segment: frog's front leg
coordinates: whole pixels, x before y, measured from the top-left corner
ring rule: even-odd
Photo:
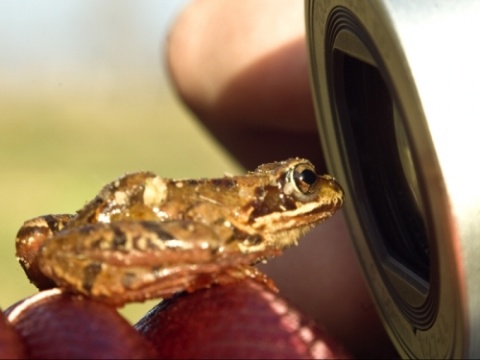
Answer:
[[[45,240],[52,237],[58,232],[62,230],[68,222],[72,219],[73,215],[69,214],[60,214],[56,215],[49,215],[37,217],[26,221],[17,233],[16,242],[16,256],[30,281],[36,285],[41,290],[55,287],[55,283],[50,279],[44,276],[38,267],[37,257],[40,247],[44,244]]]
[[[249,265],[265,255],[256,253],[243,254],[233,250],[209,227],[200,223],[176,220],[163,222],[147,221],[122,221],[111,223],[95,223],[62,231],[46,241],[40,250],[38,264],[43,274],[52,279],[60,287],[75,293],[81,293],[98,300],[119,306],[127,302],[144,300],[157,297],[167,298],[179,291],[193,291],[199,288],[207,287],[216,282],[225,283],[228,276],[226,269],[240,268]],[[238,270],[236,278],[248,277],[248,272]]]
[[[273,280],[264,273],[257,268],[249,265],[241,265],[239,266],[227,267],[217,274],[215,276],[215,283],[223,285],[238,281],[247,278],[253,279],[267,287],[274,292],[278,292],[278,289]],[[273,254],[269,255],[273,257]]]

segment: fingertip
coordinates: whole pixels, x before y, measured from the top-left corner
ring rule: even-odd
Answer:
[[[221,286],[214,286],[209,289],[198,291],[192,294],[182,295],[162,303],[153,309],[135,325],[138,331],[151,341],[161,357],[170,358],[331,358],[346,358],[351,357],[336,340],[330,337],[326,331],[316,326],[274,293],[252,280],[246,280],[237,283]]]
[[[18,333],[14,329],[8,322],[3,312],[0,312],[0,359],[22,359],[27,357],[27,353],[25,348]]]
[[[57,288],[39,293],[16,304],[7,310],[8,319],[20,337],[30,357],[39,358],[151,358],[156,356],[156,352],[148,341],[136,332],[127,321],[120,316],[115,308],[85,298],[62,293]]]

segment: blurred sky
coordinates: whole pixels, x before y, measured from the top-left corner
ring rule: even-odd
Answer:
[[[115,84],[122,76],[144,77],[156,81],[165,76],[161,66],[162,53],[168,27],[186,0],[42,0],[9,0],[0,2],[0,90],[7,88],[11,91],[18,87],[22,88],[26,85],[34,87],[64,86],[81,81],[83,73],[97,73],[96,81],[100,84]]]

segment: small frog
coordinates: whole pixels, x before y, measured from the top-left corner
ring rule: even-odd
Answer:
[[[122,306],[125,302],[142,301],[157,297],[167,298],[178,292],[186,290],[190,292],[216,284],[223,284],[250,277],[271,285],[271,281],[262,273],[251,265],[280,254],[282,250],[297,243],[299,237],[330,216],[342,206],[344,198],[343,190],[330,175],[318,176],[309,160],[292,158],[285,161],[265,164],[242,176],[225,176],[217,179],[177,180],[162,178],[150,172],[138,172],[125,175],[105,186],[96,197],[74,215],[48,215],[26,221],[18,233],[16,241],[17,256],[28,277],[41,289],[57,286],[69,292],[78,293],[115,306]]]

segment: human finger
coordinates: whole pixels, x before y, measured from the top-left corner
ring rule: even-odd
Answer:
[[[324,161],[321,155],[309,85],[308,68],[305,40],[303,6],[296,1],[263,1],[247,0],[240,2],[206,1],[193,1],[182,13],[171,30],[167,47],[167,60],[172,82],[183,100],[209,129],[240,162],[249,168],[263,162],[268,162],[295,155],[309,158],[322,170]]]
[[[148,341],[136,332],[126,320],[122,318],[114,308],[85,298],[63,293],[58,288],[41,292],[10,307],[6,312],[8,321],[19,336],[28,356],[32,358],[151,358],[156,356],[156,352]]]
[[[225,285],[216,286],[189,294],[184,294],[161,303],[134,326],[152,342],[162,358],[315,358],[350,358],[349,353],[323,329],[316,326],[279,296],[260,284],[252,280],[246,280]]]

